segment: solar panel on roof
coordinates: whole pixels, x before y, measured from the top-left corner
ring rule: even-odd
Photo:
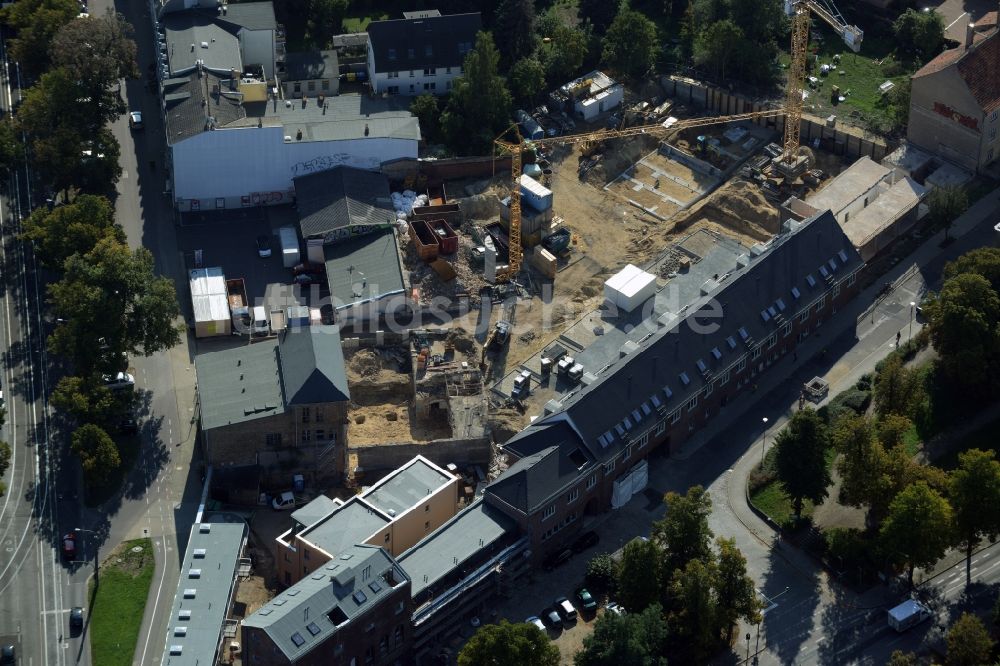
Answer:
[[[321,630],[318,625],[314,622],[310,622],[306,627],[311,635],[315,636],[320,633]]]
[[[626,416],[623,420],[622,422],[624,426],[626,431],[630,431],[633,426],[632,422],[628,416]]]
[[[374,582],[369,583],[368,587],[370,588],[373,593],[378,593],[382,589],[380,584],[376,581],[372,581]]]
[[[621,423],[615,425],[615,430],[618,434],[620,437],[624,436],[625,432],[624,428]]]
[[[638,409],[631,411],[632,418],[637,425],[642,419],[642,416]]]
[[[768,313],[773,317],[777,316],[777,312],[776,307],[772,305],[767,308]]]
[[[598,439],[599,443],[602,447],[602,448],[606,448],[609,444],[609,434],[604,432]]]

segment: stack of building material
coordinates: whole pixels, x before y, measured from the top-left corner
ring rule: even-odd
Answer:
[[[557,261],[554,255],[540,245],[535,245],[531,260],[533,266],[547,278],[554,279],[557,271]]]

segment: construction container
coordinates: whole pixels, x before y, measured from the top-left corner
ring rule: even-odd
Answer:
[[[282,255],[282,260],[284,268],[292,268],[302,262],[301,258],[299,242],[297,233],[294,227],[287,226],[279,228],[279,236]]]
[[[560,358],[557,364],[557,375],[566,375],[570,368],[571,368],[575,365],[575,361],[573,357],[567,355]]]
[[[226,281],[221,266],[191,270],[189,276],[196,337],[204,337],[228,335],[231,333],[231,321],[227,293]]]
[[[527,139],[534,140],[544,138],[544,130],[530,114],[523,110],[518,110],[515,114],[515,118],[521,130],[523,137]]]
[[[506,263],[509,257],[509,237],[507,232],[503,226],[498,222],[487,224],[485,230],[491,240],[499,262]]]
[[[531,262],[534,267],[547,278],[554,279],[557,271],[557,260],[555,256],[540,245],[536,245],[533,252]]]
[[[563,227],[557,230],[552,234],[542,239],[541,245],[550,252],[555,255],[559,255],[563,251],[568,248],[571,240],[571,233],[567,228]]]
[[[458,237],[456,233],[446,221],[442,219],[427,221],[427,225],[436,236],[440,249],[440,254],[452,254],[458,251]]]
[[[628,265],[605,282],[604,291],[606,301],[613,303],[620,311],[631,312],[655,294],[656,288],[656,277],[629,263]]]
[[[553,195],[551,190],[547,188],[534,179],[527,175],[521,175],[519,179],[522,202],[528,204],[538,211],[546,211],[552,208]]]
[[[429,262],[437,258],[440,252],[440,246],[435,233],[428,227],[426,222],[422,220],[415,220],[410,223],[410,236],[413,242],[419,257],[423,260]]]
[[[522,244],[531,247],[539,243],[543,235],[542,231],[551,225],[551,221],[553,217],[553,212],[552,208],[542,211],[537,211],[532,206],[522,205],[521,212],[521,234]],[[506,197],[501,200],[500,218],[504,223],[505,228],[509,228],[509,210],[510,198]]]

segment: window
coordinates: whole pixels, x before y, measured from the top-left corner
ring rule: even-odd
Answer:
[[[310,411],[309,407],[303,407],[301,413],[302,423],[310,423]]]
[[[792,328],[792,322],[786,322],[782,327],[782,333],[783,337],[787,337],[791,334]]]
[[[839,296],[840,290],[840,285],[838,282],[832,289],[832,298],[837,298],[835,297]]]
[[[605,476],[609,475],[615,470],[616,460],[612,460],[604,465],[604,472]]]
[[[436,83],[432,82],[428,83],[424,83],[423,86],[424,91],[431,91],[436,89]]]
[[[679,409],[674,411],[674,412],[670,414],[670,423],[673,424],[677,423],[681,417],[681,412]]]
[[[412,84],[410,84],[409,87],[409,91],[411,94],[415,92],[415,86]]]
[[[451,90],[452,88],[452,80],[451,82],[450,80],[446,82],[446,90]]]
[[[803,311],[799,314],[799,321],[803,323],[806,322],[809,316],[809,311],[808,309]]]
[[[719,380],[719,385],[722,386],[726,384],[730,379],[730,372],[728,369]]]
[[[998,116],[998,111],[993,111],[991,115],[990,116],[990,122],[994,122],[997,120]]]
[[[696,394],[687,402],[686,406],[688,413],[694,410],[697,404],[698,399]]]
[[[304,429],[301,433],[301,443],[307,443],[311,441],[311,437],[312,431],[308,429]]]
[[[397,86],[388,86],[387,89],[387,93],[391,95],[394,95],[399,94],[399,87]]]
[[[649,440],[649,432],[647,431],[634,442],[635,446],[641,447],[645,446]]]
[[[315,91],[315,80],[311,80],[307,82],[307,89],[310,93]]]
[[[265,435],[265,442],[267,446],[279,447],[281,444],[282,438],[280,433],[271,433]]]
[[[399,78],[399,72],[397,71],[392,71],[387,73],[387,78],[390,79],[394,79]]]
[[[666,421],[660,421],[658,424],[654,433],[654,435],[661,435],[666,429]]]
[[[743,357],[739,362],[736,367],[736,372],[741,372],[745,370],[746,366],[746,357]]]
[[[402,642],[403,642],[404,630],[402,625],[397,625],[394,632],[394,645],[397,647],[401,646]],[[400,602],[400,606],[402,606],[402,602]]]
[[[542,520],[546,520],[550,518],[555,514],[556,508],[554,504],[548,506],[543,510],[542,515]]]
[[[318,442],[326,440],[326,434],[324,429],[316,429],[314,432],[315,438]]]
[[[589,490],[595,487],[597,482],[597,476],[598,475],[594,474],[588,479],[586,487]]]
[[[432,45],[427,44],[429,45],[425,45],[424,54],[429,57],[433,55],[433,52]]]
[[[429,530],[430,528],[430,523],[431,522],[427,521],[425,523],[425,530]]]
[[[626,460],[632,456],[632,455],[634,444],[629,444],[624,451],[623,460]]]
[[[303,552],[303,559],[307,561],[310,560],[310,552],[308,549],[304,549]]]
[[[388,60],[395,60],[396,58],[396,50],[393,48],[389,48],[387,51],[387,56]]]
[[[448,74],[452,74],[452,69],[449,65],[449,67],[446,67],[445,73]]]
[[[321,81],[321,89],[324,91],[328,91],[329,87],[330,81],[326,79],[325,79]]]
[[[713,382],[709,382],[705,388],[704,392],[704,396],[707,398],[713,391]]]
[[[767,340],[767,347],[769,348],[773,348],[776,344],[777,339],[777,335],[774,333],[772,333]]]
[[[570,491],[567,498],[567,503],[571,503],[575,501],[579,498],[579,489],[577,488]]]
[[[301,93],[301,83],[299,82],[295,82],[293,87],[294,93]]]
[[[390,539],[390,534],[388,533],[386,533],[384,537],[384,541],[385,543],[389,543]]]
[[[825,305],[825,295],[819,298],[817,302],[815,307],[815,311],[818,313]]]
[[[994,149],[992,148],[991,147],[987,154],[987,161],[992,161],[994,154]]]
[[[415,72],[414,70],[410,70],[409,72],[409,76],[410,78],[414,78],[415,76]]]
[[[847,285],[850,286],[854,284],[855,282],[855,274],[852,273],[847,279]]]
[[[402,613],[404,609],[404,602],[402,601],[398,601],[395,608],[394,614],[398,615]]]
[[[415,56],[415,50],[411,48],[407,50],[407,54],[409,59],[413,59]]]
[[[436,76],[436,68],[431,67],[433,68],[425,68],[424,71],[424,76]]]
[[[752,351],[751,356],[751,360],[755,360],[760,357],[761,353],[761,347],[759,346]]]
[[[384,657],[388,654],[388,637],[389,636],[385,635],[381,637],[379,645],[380,655]]]

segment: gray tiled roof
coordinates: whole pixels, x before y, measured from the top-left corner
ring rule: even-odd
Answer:
[[[432,67],[460,66],[464,61],[465,54],[459,50],[460,43],[474,44],[477,32],[481,29],[481,15],[477,12],[413,19],[401,19],[371,22],[368,26],[369,41],[374,54],[375,71],[380,72],[417,70]],[[390,49],[394,50],[396,57],[390,58]]]
[[[227,73],[232,67],[242,72],[242,62],[238,38],[218,24],[209,13],[195,11],[187,11],[165,15],[162,21],[167,51],[167,58],[171,76],[177,76],[195,70],[197,60],[201,60],[205,68],[221,73]]]
[[[390,517],[375,510],[355,496],[324,519],[315,523],[300,533],[301,537],[332,556],[334,556],[356,544],[364,542],[392,521]]]
[[[338,326],[321,326],[313,325],[298,330],[288,329],[281,335],[278,350],[286,401],[290,405],[299,405],[346,401],[350,398]]]
[[[451,479],[418,457],[364,494],[365,501],[391,516],[397,515],[419,504],[426,497]]]
[[[338,309],[353,304],[377,299],[383,296],[402,293],[404,288],[399,251],[394,229],[390,228],[366,235],[355,237],[338,243],[326,244],[324,248],[327,279],[333,304]]]
[[[330,514],[336,508],[341,505],[339,502],[324,495],[320,494],[304,506],[291,513],[292,520],[305,527],[308,527]]]
[[[300,52],[287,53],[285,57],[285,80],[294,81],[327,78],[333,79],[339,76],[338,56],[336,51],[332,50]]]
[[[561,444],[559,448],[585,447],[589,455],[600,461],[615,456],[625,443],[615,430],[627,415],[634,433],[644,432],[658,419],[654,396],[668,413],[678,408],[773,333],[779,336],[782,325],[829,289],[828,279],[841,280],[864,264],[831,212],[826,211],[755,249],[742,261],[747,264],[675,316],[666,314],[658,330],[634,352],[619,359],[597,375],[597,380],[563,400],[564,408],[535,424],[560,421],[568,423],[578,438]],[[531,444],[525,441],[537,436],[537,428],[527,428],[505,444],[515,451]],[[719,325],[715,332],[695,332],[693,324],[700,321]],[[512,474],[510,469],[493,484],[503,488]],[[710,318],[711,303],[718,303],[722,318]],[[761,312],[773,307],[778,316],[769,313],[766,320]],[[640,417],[636,426],[633,409]],[[697,366],[702,361],[705,373]],[[643,405],[651,407],[648,415]]]
[[[547,502],[569,482],[579,477],[580,471],[594,461],[579,444],[577,437],[570,426],[564,422],[544,423],[530,426],[518,438],[510,443],[507,448],[518,455],[519,459],[509,467],[503,475],[490,485],[491,493],[519,511],[530,513]]]
[[[166,106],[167,138],[170,143],[174,144],[189,137],[208,130],[213,122],[216,127],[223,127],[245,117],[243,107],[234,99],[220,93],[221,78],[213,73],[205,71],[200,78],[196,72],[176,78],[169,79],[163,82],[164,101]]]
[[[300,221],[300,230],[303,237],[322,236],[332,231],[348,226],[384,226],[393,224],[396,218],[392,207],[388,180],[383,174],[351,167],[343,166],[293,178],[296,195],[296,203]]]
[[[236,28],[246,28],[252,30],[275,30],[277,26],[273,4],[270,0],[255,2],[227,3],[226,8],[225,13],[216,13],[217,21],[230,24]]]
[[[517,530],[515,522],[499,510],[479,500],[461,512],[401,555],[398,559],[399,564],[406,572],[412,582],[411,595],[416,597],[427,588],[432,586],[452,572],[465,566],[466,562],[496,542]]]
[[[315,572],[281,593],[243,621],[243,626],[263,629],[290,662],[294,663],[329,638],[337,631],[337,627],[354,621],[372,609],[386,611],[379,608],[380,601],[398,587],[409,583],[405,573],[382,548],[365,545],[352,545]],[[341,625],[335,625],[331,617],[332,612],[337,613]]]
[[[193,666],[210,661],[218,647],[227,611],[231,588],[235,583],[237,563],[241,553],[246,526],[241,523],[197,523],[192,526],[167,624],[168,632],[160,664],[164,666]],[[174,646],[180,647],[180,654],[170,654]],[[182,611],[191,615],[182,620]],[[194,590],[194,595],[188,594],[187,590]]]
[[[282,413],[292,404],[315,404],[350,400],[338,330],[336,326],[311,326],[300,329],[288,329],[278,337],[229,349],[199,354],[195,360],[201,407],[202,428],[206,430]]]

